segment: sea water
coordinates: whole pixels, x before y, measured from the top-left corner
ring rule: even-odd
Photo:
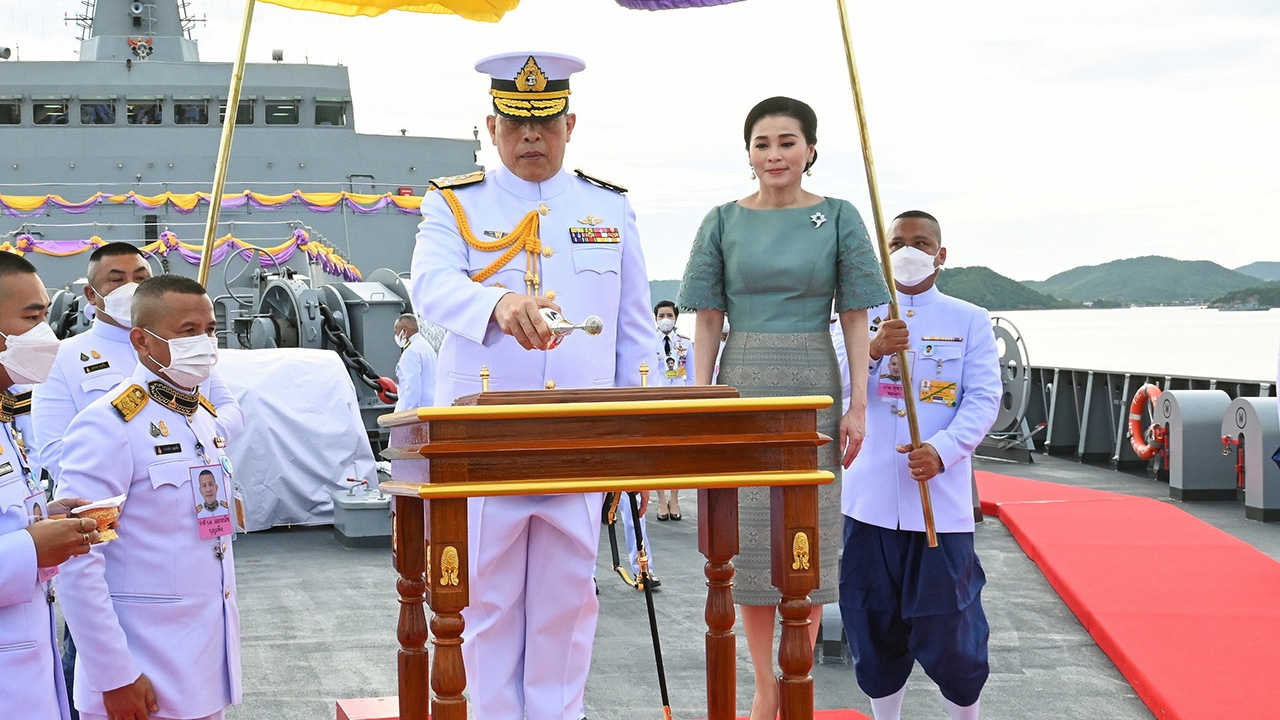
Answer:
[[[1280,351],[1280,310],[1227,312],[1197,307],[1137,307],[1117,309],[1084,309],[995,312],[991,315],[1009,320],[1024,340],[1031,365],[1152,374],[1165,374],[1251,381],[1276,382]],[[681,313],[678,324],[680,332],[692,338],[696,323],[693,313]]]

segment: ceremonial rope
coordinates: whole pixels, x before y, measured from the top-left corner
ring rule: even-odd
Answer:
[[[540,278],[538,265],[541,249],[539,234],[539,210],[530,211],[517,225],[512,232],[493,241],[482,241],[474,235],[467,220],[465,211],[453,190],[447,188],[440,191],[452,211],[462,238],[472,248],[486,252],[505,251],[497,260],[470,277],[478,284],[488,279],[523,251],[527,253],[525,281],[527,294],[539,295]]]

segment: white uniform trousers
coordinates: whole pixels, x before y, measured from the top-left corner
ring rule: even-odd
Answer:
[[[619,504],[618,513],[622,516],[623,524],[623,531],[625,535],[629,558],[633,574],[639,576],[638,549],[636,543],[632,517],[628,503],[625,498]],[[641,516],[640,521],[641,533],[649,561],[649,573],[656,576],[654,560],[654,551],[647,530],[647,521],[645,516]]]
[[[579,720],[599,608],[592,579],[599,545],[601,493],[568,495],[476,498],[469,500],[470,604],[464,611],[464,659],[474,716],[488,720]]]

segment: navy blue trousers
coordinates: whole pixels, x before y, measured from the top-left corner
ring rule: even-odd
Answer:
[[[989,627],[981,606],[980,591],[986,579],[974,550],[972,533],[939,533],[939,548],[928,548],[925,533],[881,528],[846,517],[840,575],[840,609],[860,688],[872,699],[894,694],[905,685],[915,662],[936,682],[945,698],[962,707],[976,702],[989,674],[988,655]]]

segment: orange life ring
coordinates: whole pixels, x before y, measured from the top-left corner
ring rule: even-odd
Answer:
[[[1145,384],[1139,388],[1130,405],[1128,424],[1131,444],[1134,451],[1141,459],[1146,460],[1150,459],[1163,449],[1164,434],[1163,429],[1158,427],[1153,430],[1151,443],[1146,442],[1144,436],[1142,428],[1142,411],[1148,402],[1154,404],[1161,391],[1158,386],[1151,384]]]

